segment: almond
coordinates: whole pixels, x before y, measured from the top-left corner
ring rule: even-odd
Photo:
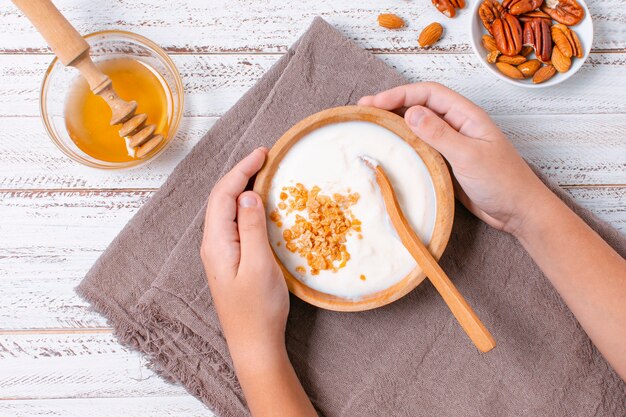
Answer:
[[[490,52],[497,51],[497,48],[495,40],[491,35],[485,34],[482,38],[482,43],[486,50]]]
[[[560,49],[561,48],[555,47],[557,48],[553,48],[551,59],[552,64],[558,72],[563,73],[567,72],[571,66],[571,59],[563,54]]]
[[[498,57],[497,62],[502,62],[510,64],[514,66],[517,66],[521,64],[526,61],[525,57],[520,55],[512,56],[500,55],[502,56]]]
[[[500,72],[507,76],[507,77],[520,80],[524,79],[524,76],[520,70],[513,66],[507,63],[502,62],[498,62],[497,61],[496,66]]]
[[[429,47],[436,43],[440,38],[443,32],[443,28],[440,23],[434,22],[424,28],[418,38],[418,42],[421,47]]]
[[[537,84],[542,83],[548,80],[553,77],[556,73],[557,72],[554,66],[552,65],[546,65],[538,70],[534,75],[532,79],[533,83]]]
[[[405,26],[403,19],[398,16],[394,14],[380,14],[378,17],[378,24],[382,27],[389,29],[397,29],[401,28]]]
[[[540,61],[536,59],[534,59],[525,62],[517,66],[517,69],[520,70],[525,77],[528,78],[532,77],[542,65]]]

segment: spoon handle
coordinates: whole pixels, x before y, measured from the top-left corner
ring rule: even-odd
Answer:
[[[496,346],[495,340],[470,306],[439,265],[427,248],[409,225],[399,205],[393,188],[381,166],[377,165],[375,169],[376,179],[381,191],[389,217],[403,244],[425,273],[444,300],[455,317],[470,339],[481,352],[488,352]]]

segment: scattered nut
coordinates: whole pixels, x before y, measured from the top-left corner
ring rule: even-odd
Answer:
[[[378,24],[382,27],[389,29],[397,29],[401,28],[405,26],[404,20],[398,16],[394,14],[380,14],[378,17]]]
[[[500,72],[507,76],[507,77],[520,80],[524,79],[524,76],[520,70],[514,66],[511,65],[507,63],[501,62],[496,62],[496,66]]]
[[[465,7],[465,0],[432,0],[432,4],[443,14],[448,17],[451,18],[455,17],[456,13],[456,9],[461,9]]]
[[[533,76],[542,65],[540,61],[536,59],[534,59],[525,62],[517,66],[517,69],[525,76],[523,77],[529,78]]]
[[[567,72],[570,68],[572,63],[570,58],[565,56],[561,51],[560,48],[556,47],[557,48],[553,48],[551,60],[552,64],[558,72],[563,73]]]
[[[440,23],[434,22],[424,28],[419,36],[418,41],[419,45],[424,48],[425,47],[429,47],[436,43],[440,38],[443,32],[443,28]]]
[[[558,22],[570,26],[576,25],[583,19],[585,14],[584,10],[576,0],[546,0],[544,4],[542,5],[541,10],[549,15],[553,19]]]
[[[546,65],[539,69],[534,75],[532,79],[532,82],[536,84],[542,83],[548,80],[553,77],[556,73],[557,72],[553,65]]]
[[[513,56],[501,55],[497,60],[497,62],[501,62],[510,64],[514,66],[517,66],[521,64],[527,60],[526,57],[519,55]]]

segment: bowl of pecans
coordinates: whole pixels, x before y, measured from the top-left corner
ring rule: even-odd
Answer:
[[[450,236],[454,215],[454,194],[450,173],[441,155],[414,135],[401,117],[394,113],[374,108],[358,106],[346,106],[329,109],[305,118],[286,132],[271,149],[265,164],[255,179],[254,189],[261,197],[265,204],[270,245],[285,277],[289,289],[294,295],[311,304],[335,311],[362,311],[386,305],[406,295],[424,280],[425,275],[402,244],[389,221],[383,201],[372,170],[363,161],[363,156],[373,157],[387,170],[407,220],[437,259],[442,255]]]
[[[566,80],[579,70],[589,55],[593,39],[593,26],[591,16],[584,0],[477,0],[473,7],[470,23],[470,38],[472,47],[482,64],[491,72],[504,81],[515,85],[530,88],[539,88],[555,85]]]

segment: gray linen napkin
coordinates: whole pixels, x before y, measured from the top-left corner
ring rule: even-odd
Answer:
[[[317,309],[292,296],[286,340],[290,357],[311,399],[322,416],[624,416],[626,386],[607,365],[544,276],[513,237],[487,227],[458,204],[453,233],[441,264],[496,338],[498,346],[489,354],[481,354],[473,347],[430,283],[426,281],[406,297],[384,308],[362,313],[338,313]],[[180,164],[153,198],[138,212],[91,269],[77,291],[110,320],[120,341],[147,354],[158,373],[182,384],[220,416],[249,416],[211,300],[199,255],[206,198],[215,182],[244,156],[259,145],[271,146],[290,126],[306,116],[329,107],[352,104],[362,96],[407,82],[400,75],[317,18],[306,33],[220,121],[216,124]],[[548,184],[621,254],[626,254],[626,238],[577,205],[553,184]]]

